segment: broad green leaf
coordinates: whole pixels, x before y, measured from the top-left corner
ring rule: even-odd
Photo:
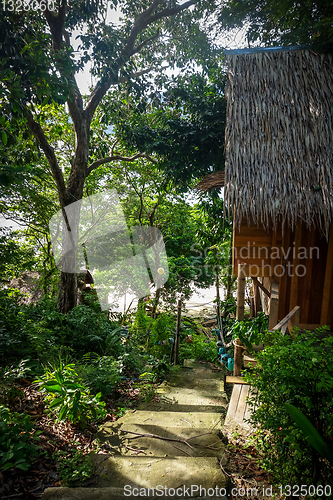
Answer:
[[[47,392],[56,393],[61,393],[63,392],[62,388],[58,385],[53,385],[49,384],[51,385],[46,385],[45,388]]]
[[[59,384],[62,385],[64,384],[64,378],[61,372],[56,372],[55,375],[55,377]]]
[[[15,466],[14,465],[12,462],[9,462],[7,463],[3,466],[2,470],[5,471]]]
[[[63,398],[57,398],[55,399],[50,403],[49,408],[53,408],[60,405],[63,401]]]
[[[15,464],[16,467],[26,471],[29,469],[30,465],[31,464],[29,464],[25,462],[26,463]]]
[[[321,455],[328,460],[333,464],[333,454],[328,447],[320,434],[317,430],[305,415],[297,408],[292,405],[287,403],[285,406],[287,410],[290,415],[294,420],[305,435],[307,440],[312,447]]]
[[[69,410],[69,407],[64,405],[61,409],[59,415],[59,420],[64,420]]]
[[[317,430],[309,420],[299,409],[292,405],[286,402],[285,406],[288,412],[293,419],[306,436],[310,436],[318,440],[324,441]]]
[[[319,454],[325,458],[333,465],[333,454],[330,450],[326,444],[322,439],[320,440],[317,439],[312,436],[307,436],[307,438],[306,438],[309,443]]]
[[[8,140],[6,132],[3,129],[2,134],[2,141],[5,146],[7,145],[7,142]]]

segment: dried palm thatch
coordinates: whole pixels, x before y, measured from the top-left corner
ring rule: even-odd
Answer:
[[[333,67],[331,55],[318,54],[309,50],[290,50],[278,52],[264,52],[228,55],[228,76],[226,88],[227,106],[225,188],[226,205],[233,208],[237,226],[243,219],[265,226],[276,225],[278,220],[294,228],[298,216],[310,226],[315,225],[327,236],[333,213]]]
[[[203,178],[195,187],[195,189],[200,190],[198,191],[206,192],[210,190],[211,189],[215,189],[223,187],[225,184],[225,173],[224,171],[220,171],[208,175]]]

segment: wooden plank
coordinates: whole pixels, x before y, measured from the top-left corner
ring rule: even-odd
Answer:
[[[255,284],[257,283],[253,282],[254,288],[254,302],[255,312],[255,316],[257,316],[259,311],[262,311],[260,296],[259,287]]]
[[[237,385],[240,384],[247,385],[251,385],[244,381],[245,380],[241,377],[235,376],[226,376],[226,383],[232,383]]]
[[[299,281],[298,276],[296,272],[297,267],[299,263],[299,249],[301,245],[302,231],[303,224],[301,220],[298,220],[296,225],[295,234],[294,246],[295,258],[293,258],[293,268],[291,282],[290,300],[289,307],[290,310],[296,306],[298,302],[298,297]]]
[[[244,273],[246,266],[245,264],[238,264],[238,280],[237,297],[236,320],[244,320],[245,296],[245,273]],[[233,376],[240,376],[242,367],[242,355],[243,351],[242,346],[238,338],[234,343],[234,363]]]
[[[239,264],[238,267],[238,279],[237,296],[237,300],[236,319],[239,320],[243,320],[244,318],[245,293],[245,272],[246,264]]]
[[[293,327],[293,326],[290,320],[289,320],[287,324],[287,327],[290,333],[292,333]]]
[[[287,312],[286,309],[287,285],[288,279],[286,269],[286,262],[282,254],[280,264],[284,267],[285,271],[284,275],[281,278],[279,284],[279,318],[284,317]],[[282,246],[286,256],[290,245],[290,240],[291,232],[290,227],[285,227]]]
[[[301,291],[300,304],[302,315],[302,322],[305,323],[309,321],[309,310],[312,282],[313,258],[308,257],[310,256],[310,249],[315,246],[316,234],[316,229],[306,230],[306,239],[302,246],[306,246],[306,252],[307,258],[303,261],[306,268],[306,274],[302,280]]]
[[[248,401],[247,403],[246,408],[244,416],[244,421],[248,420],[251,418],[252,412],[252,407],[249,406]],[[252,400],[255,396],[254,391],[252,387],[249,388],[248,399]]]
[[[269,329],[271,330],[278,322],[279,299],[279,283],[275,281],[274,280],[271,284],[270,308],[269,311]]]
[[[244,365],[244,367],[249,366],[255,366],[257,365],[257,361],[254,357],[253,355],[244,355],[243,359]]]
[[[254,283],[270,298],[271,294],[270,293],[264,285],[255,277],[252,278]]]
[[[245,425],[252,425],[248,422],[247,421],[251,419],[252,413],[252,409],[247,402],[244,415],[244,421]]]
[[[264,277],[270,277],[270,259],[247,259],[235,258],[234,263],[234,268],[233,272],[236,277],[237,275],[238,264],[245,263],[247,266],[244,274],[248,277],[255,277],[259,278]]]
[[[234,418],[238,405],[239,398],[241,390],[241,386],[239,385],[234,385],[232,393],[231,398],[228,409],[227,416],[227,417],[231,417]]]
[[[277,324],[273,328],[268,331],[272,331],[271,332],[281,329],[284,325],[287,325],[290,320],[300,309],[300,307],[299,306],[295,306],[292,311],[291,311]]]
[[[314,330],[320,327],[322,325],[315,323],[317,324],[301,323],[300,322],[299,327],[300,329],[309,330]]]
[[[277,246],[277,229],[275,229],[272,234],[271,251],[271,260],[270,264],[271,268],[271,276],[272,280],[279,282],[279,278],[276,278],[274,272],[275,266],[279,263],[277,258],[272,258],[273,252],[272,253],[272,248]]]
[[[242,385],[241,387],[241,391],[236,412],[234,419],[237,423],[242,424],[243,422],[244,417],[246,408],[246,399],[248,395],[250,385]]]
[[[321,320],[320,318],[321,325],[329,324],[330,322],[331,310],[329,301],[330,299],[331,288],[333,268],[333,221],[330,227],[330,229],[327,258],[326,262],[325,277],[323,291],[323,296],[321,312]]]

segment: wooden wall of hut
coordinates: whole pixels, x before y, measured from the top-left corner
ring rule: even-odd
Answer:
[[[234,274],[237,275],[237,268],[239,263],[246,263],[246,275],[250,277],[266,277],[279,282],[279,321],[288,314],[296,305],[300,306],[300,326],[304,328],[315,328],[321,325],[333,326],[333,222],[330,230],[329,241],[315,228],[310,229],[299,219],[294,230],[289,227],[284,228],[283,234],[281,225],[277,226],[276,230],[266,230],[253,224],[242,223],[240,228],[235,227],[233,245],[233,258]]]

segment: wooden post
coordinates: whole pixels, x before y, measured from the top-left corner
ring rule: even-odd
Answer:
[[[176,334],[175,341],[174,360],[174,365],[178,365],[179,363],[179,352],[180,334],[181,314],[181,300],[178,300],[177,311],[177,319]]]
[[[217,310],[217,314],[220,333],[220,334],[223,344],[225,344],[223,332],[222,317],[221,312],[220,301],[219,280],[218,268],[217,259],[217,250],[215,247],[215,254],[216,264],[215,268],[216,278],[216,290]]]
[[[271,282],[270,302],[269,317],[269,327],[270,331],[278,322],[279,302],[279,283],[275,281]]]
[[[259,288],[256,282],[256,281],[253,280],[254,296],[254,303],[255,317],[257,317],[258,313],[258,312],[262,310],[260,297]]]
[[[323,296],[321,312],[321,325],[330,325],[331,308],[330,299],[332,278],[333,268],[333,221],[330,227],[329,241],[328,246],[328,250],[326,262],[325,277],[324,279]],[[333,324],[330,328],[332,329]]]
[[[299,264],[299,250],[301,245],[302,237],[302,228],[303,224],[301,220],[298,220],[296,225],[295,232],[294,242],[293,257],[293,273],[291,278],[290,293],[290,297],[289,310],[293,309],[298,303],[299,279],[296,270]]]
[[[236,339],[234,343],[234,366],[233,375],[237,377],[241,375],[242,363],[242,359],[243,347],[239,339]]]
[[[237,299],[236,320],[243,320],[244,318],[245,293],[245,276],[246,264],[239,264],[238,267],[238,280]]]
[[[245,274],[246,264],[238,264],[238,280],[237,299],[236,320],[244,320],[245,293]],[[234,343],[234,365],[233,376],[240,376],[242,367],[242,356],[243,348],[241,343],[239,339],[236,339]]]

